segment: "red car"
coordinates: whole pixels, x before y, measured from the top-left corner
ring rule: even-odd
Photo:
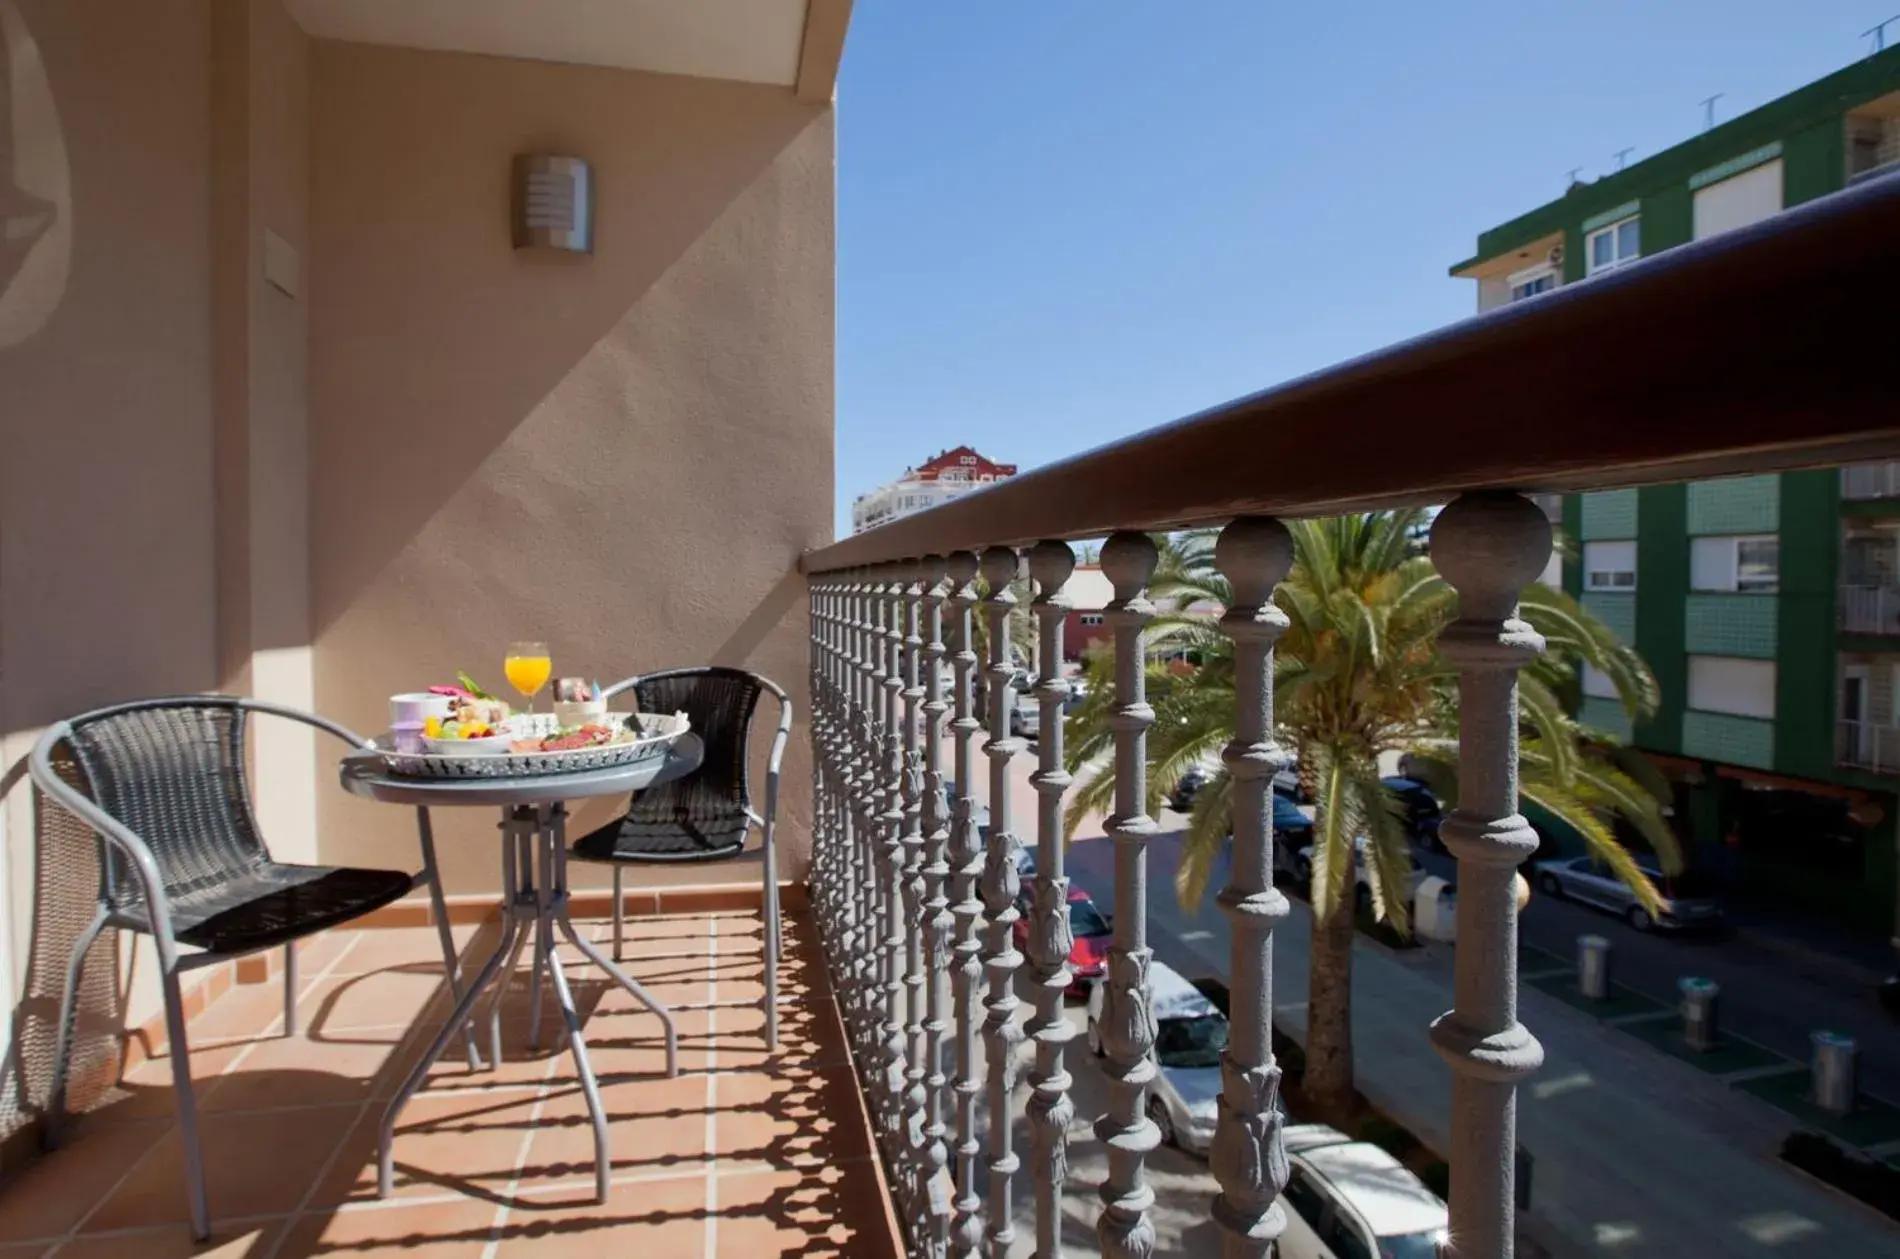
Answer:
[[[1112,926],[1086,892],[1072,886],[1069,892],[1070,923],[1074,941],[1069,960],[1073,978],[1067,992],[1073,996],[1085,996],[1090,982],[1104,976],[1107,952],[1112,939]],[[1025,878],[1017,905],[1019,916],[1013,927],[1015,946],[1019,952],[1026,952],[1029,933],[1029,917],[1033,907],[1034,887],[1032,879]]]

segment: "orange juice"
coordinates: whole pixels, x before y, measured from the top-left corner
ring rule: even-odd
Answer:
[[[509,684],[524,696],[532,697],[547,683],[551,673],[551,657],[545,654],[536,656],[528,655],[509,655],[504,660],[504,672]]]

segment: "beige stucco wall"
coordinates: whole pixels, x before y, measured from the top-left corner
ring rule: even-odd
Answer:
[[[781,88],[321,42],[312,61],[310,317],[311,582],[318,706],[363,730],[382,728],[388,693],[451,678],[462,667],[499,689],[501,654],[513,637],[550,641],[558,673],[599,677],[707,661],[750,665],[793,689],[803,716],[807,629],[797,554],[828,539],[832,522],[833,130],[830,107],[799,105]],[[518,252],[509,244],[509,162],[518,151],[554,151],[588,158],[596,172],[596,248],[591,258]],[[405,810],[347,799],[324,780],[317,795],[322,848],[329,860],[390,864],[414,860],[413,817]],[[495,892],[494,817],[485,809],[441,819],[451,892]],[[809,775],[801,724],[786,766],[785,841],[808,845]]]
[[[33,957],[34,940],[63,954],[74,928],[35,896],[36,816],[22,761],[41,728],[62,716],[127,697],[208,688],[216,684],[211,302],[209,267],[209,6],[202,0],[0,0],[0,27],[9,73],[0,83],[0,184],[52,204],[54,222],[25,256],[8,252],[0,276],[0,660],[0,731],[4,737],[8,1001],[19,1026],[51,1024],[42,988],[27,982],[28,967],[43,982],[49,964]],[[132,1006],[135,1017],[152,1009],[149,964],[140,966]],[[9,282],[24,277],[36,288],[29,310]],[[63,889],[83,902],[91,888]]]
[[[59,966],[89,908],[90,878],[56,879],[52,906],[35,851],[44,821],[23,778],[25,753],[48,722],[98,705],[155,694],[226,688],[322,710],[367,731],[381,727],[385,694],[469,669],[498,684],[501,647],[513,635],[549,638],[562,671],[600,676],[698,661],[749,664],[791,686],[804,711],[805,629],[798,551],[828,541],[832,498],[832,121],[829,106],[798,106],[785,89],[311,42],[272,0],[0,0],[0,434],[0,881],[0,971],[11,1046],[43,1085]],[[260,721],[253,768],[265,830],[279,856],[407,866],[416,855],[409,814],[347,799],[334,785],[334,743]],[[508,245],[506,181],[513,152],[544,147],[589,156],[599,170],[598,251],[591,259],[520,255]],[[493,892],[491,817],[443,819],[452,887]],[[106,966],[98,1012],[140,1025],[159,1010],[148,950],[120,950],[122,1009]],[[808,840],[803,729],[787,760],[786,840],[795,858]],[[265,281],[266,232],[296,255],[294,293]],[[31,1108],[10,1071],[0,1103],[0,1136]]]
[[[307,305],[309,41],[277,0],[214,0],[213,267],[221,679],[226,689],[306,710],[315,703],[309,609],[309,507],[307,465]],[[261,825],[276,854],[288,861],[317,859],[314,816],[319,735],[297,723],[261,718],[252,726],[253,781]],[[281,288],[266,277],[267,239],[281,240],[289,261]]]

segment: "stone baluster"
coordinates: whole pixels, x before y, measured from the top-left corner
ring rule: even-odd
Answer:
[[[1272,1055],[1272,930],[1290,911],[1272,879],[1271,780],[1289,761],[1273,738],[1272,647],[1289,622],[1272,601],[1273,588],[1290,572],[1293,542],[1285,526],[1275,519],[1243,518],[1231,522],[1218,537],[1214,560],[1231,585],[1233,599],[1220,624],[1235,644],[1235,738],[1221,754],[1233,782],[1231,800],[1233,843],[1228,882],[1216,902],[1230,920],[1230,1039],[1221,1061],[1222,1085],[1210,1165],[1221,1187],[1211,1212],[1221,1231],[1225,1259],[1265,1259],[1286,1223],[1276,1200],[1289,1178],[1277,1101],[1282,1074]]]
[[[1037,868],[1027,949],[1034,983],[1035,1012],[1025,1028],[1035,1050],[1028,1112],[1036,1202],[1036,1256],[1040,1259],[1060,1259],[1061,1193],[1066,1179],[1068,1128],[1075,1114],[1063,1055],[1074,1031],[1064,1011],[1065,994],[1073,979],[1069,963],[1073,942],[1069,913],[1062,812],[1063,796],[1072,779],[1064,767],[1064,716],[1069,687],[1062,675],[1064,621],[1071,605],[1061,591],[1076,566],[1073,553],[1064,541],[1043,541],[1030,550],[1027,561],[1037,589],[1032,607],[1036,619],[1042,675],[1036,690],[1039,702],[1038,768],[1031,781],[1038,794]]]
[[[950,591],[944,558],[931,555],[923,563],[925,732],[924,795],[925,862],[923,870],[927,897],[923,925],[927,987],[924,1029],[926,1040],[924,1167],[930,1211],[925,1247],[932,1256],[948,1255],[951,1195],[945,1120],[947,1089],[944,1060],[950,940],[955,920],[949,910],[947,845],[949,838],[949,815],[942,769],[942,737],[946,704],[942,676],[947,653],[943,637],[943,605]]]
[[[807,876],[809,898],[820,917],[820,940],[828,960],[837,958],[832,916],[829,912],[827,868],[830,852],[827,821],[829,800],[828,721],[824,613],[825,587],[822,577],[808,581],[807,594],[810,625],[808,687],[811,696],[810,735],[812,747],[813,832],[812,859]]]
[[[880,569],[878,591],[881,631],[875,677],[881,691],[880,710],[881,754],[878,826],[881,859],[883,1020],[881,1026],[881,1075],[886,1107],[884,1122],[896,1191],[907,1204],[910,1196],[902,1127],[905,1083],[904,974],[904,919],[902,897],[904,879],[901,715],[902,669],[902,584],[897,566],[886,565]]]
[[[1431,1041],[1452,1068],[1450,1227],[1444,1254],[1453,1259],[1511,1259],[1514,1249],[1515,1085],[1542,1063],[1542,1047],[1517,1018],[1515,868],[1537,850],[1537,835],[1517,810],[1518,672],[1542,653],[1543,638],[1517,616],[1518,594],[1544,570],[1551,546],[1551,523],[1529,499],[1511,493],[1466,493],[1440,512],[1431,529],[1431,556],[1440,574],[1459,594],[1459,618],[1440,634],[1439,650],[1459,671],[1459,806],[1443,821],[1440,834],[1458,864],[1454,1008],[1431,1024]]]
[[[902,758],[903,933],[905,951],[906,1055],[903,1118],[903,1139],[915,1181],[912,1191],[912,1237],[920,1240],[926,1229],[930,1169],[924,1155],[926,1114],[926,1074],[924,938],[926,931],[923,814],[923,773],[920,720],[923,697],[921,616],[924,587],[920,560],[903,565],[902,606]]]
[[[882,692],[876,681],[874,603],[870,570],[860,570],[857,591],[856,667],[859,698],[858,704],[854,825],[858,861],[857,882],[859,905],[858,982],[860,1010],[861,1062],[875,1063],[882,1002],[881,866],[877,843],[877,818],[879,807],[876,706]],[[874,1120],[882,1127],[883,1103],[876,1074],[867,1070],[867,1083]]]
[[[953,1207],[952,1252],[960,1259],[973,1259],[980,1251],[983,1239],[982,1202],[976,1191],[977,1161],[982,1147],[977,1132],[976,1107],[982,1086],[977,1076],[978,1043],[976,1009],[978,984],[982,971],[978,929],[984,911],[977,892],[984,861],[974,814],[975,781],[972,740],[979,726],[973,715],[974,671],[978,662],[974,648],[973,611],[978,599],[974,583],[980,566],[973,552],[957,551],[948,557],[947,572],[954,607],[955,639],[954,802],[948,858],[952,883],[952,913],[956,931],[954,985],[957,1054],[955,1090],[957,1117],[956,1180],[958,1191]]]
[[[852,573],[840,573],[832,597],[832,640],[834,663],[832,687],[836,693],[836,728],[832,733],[834,772],[838,778],[838,903],[844,919],[838,928],[838,1000],[844,1009],[845,1031],[855,1037],[860,1029],[855,985],[860,920],[857,916],[857,818],[852,816],[857,803],[857,671],[853,666],[857,593]]]
[[[988,926],[982,961],[990,982],[983,1033],[987,1047],[989,1156],[988,1240],[991,1259],[1005,1259],[1014,1240],[1013,1179],[1020,1162],[1012,1149],[1011,1105],[1021,1032],[1013,1019],[1018,1003],[1013,990],[1014,975],[1023,958],[1014,948],[1013,927],[1019,915],[1015,902],[1020,888],[1019,843],[1013,831],[1009,764],[1023,744],[1010,733],[1013,705],[1010,617],[1017,603],[1011,585],[1019,572],[1019,557],[1012,548],[989,547],[981,555],[981,571],[989,589],[984,601],[988,624],[988,738],[984,750],[990,761],[990,834],[980,886]]]
[[[1096,1230],[1104,1259],[1149,1259],[1155,1248],[1155,1231],[1149,1214],[1155,1195],[1145,1179],[1145,1157],[1159,1142],[1158,1128],[1146,1115],[1148,1086],[1158,1072],[1152,1054],[1156,1031],[1148,972],[1152,956],[1146,941],[1146,845],[1156,826],[1146,814],[1146,733],[1154,714],[1145,699],[1143,631],[1155,612],[1144,591],[1158,561],[1157,547],[1147,534],[1125,531],[1112,534],[1101,551],[1101,567],[1113,585],[1114,597],[1103,611],[1115,641],[1115,704],[1108,722],[1115,735],[1115,813],[1105,821],[1105,831],[1115,845],[1115,922],[1102,1009],[1097,1026],[1107,1055],[1104,1069],[1109,1085],[1108,1111],[1096,1124],[1096,1133],[1107,1148],[1108,1173],[1100,1194],[1105,1206]]]
[[[840,573],[826,573],[825,615],[827,723],[826,760],[829,802],[827,812],[828,859],[827,866],[827,915],[832,918],[834,964],[830,972],[841,1003],[841,1012],[848,1021],[851,1013],[845,982],[850,954],[846,941],[850,931],[848,896],[849,831],[848,818],[849,789],[845,777],[845,762],[848,755],[846,699],[843,689],[843,583]]]

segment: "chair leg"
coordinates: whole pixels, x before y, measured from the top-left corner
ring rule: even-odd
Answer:
[[[781,949],[778,881],[776,875],[776,860],[770,827],[765,832],[762,860],[764,885],[763,890],[765,995],[766,1011],[766,1044],[768,1052],[777,1051],[779,1044],[778,967]]]
[[[107,915],[100,911],[78,937],[70,954],[63,984],[54,1062],[54,1075],[43,1121],[42,1142],[47,1150],[57,1149],[61,1140],[75,1028],[77,996],[86,957],[107,922]]]
[[[295,941],[284,945],[284,1036],[293,1037],[299,1033],[297,1002],[299,987],[297,947]]]
[[[194,1239],[202,1242],[210,1237],[210,1222],[198,1122],[198,1116],[186,1034],[185,1017],[176,964],[162,972],[162,978],[173,1080],[176,1119],[185,1166],[190,1220]]]
[[[623,869],[616,864],[613,869],[612,908],[613,940],[613,959],[617,962],[623,959],[624,916],[623,893]]]

